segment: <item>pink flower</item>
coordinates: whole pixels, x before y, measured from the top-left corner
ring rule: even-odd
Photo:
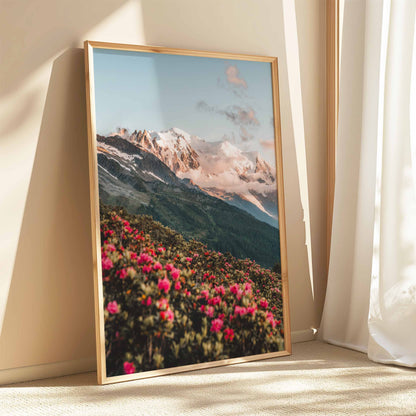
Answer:
[[[156,270],[162,270],[163,267],[162,266],[160,262],[156,262],[153,266],[153,269]]]
[[[226,328],[224,331],[225,336],[223,337],[227,340],[232,341],[234,337],[234,333],[233,329],[229,328]]]
[[[255,307],[247,307],[247,313],[251,314],[253,316],[255,315],[256,311],[257,308]]]
[[[150,265],[144,265],[142,268],[143,272],[146,273],[150,273],[152,270],[152,266]]]
[[[192,260],[192,258],[190,257],[186,257],[186,261],[191,262]]]
[[[153,258],[149,255],[146,253],[141,253],[137,260],[139,264],[152,262],[153,260]]]
[[[234,285],[230,286],[230,289],[231,293],[236,294],[237,294],[237,293],[239,290],[239,286],[236,282]]]
[[[167,250],[163,247],[158,247],[158,249],[157,249],[159,253],[161,253]]]
[[[260,307],[264,308],[265,310],[268,306],[268,304],[267,300],[263,299],[260,301]]]
[[[215,296],[217,297],[214,297],[208,300],[208,304],[212,305],[216,305],[220,303],[221,301],[221,297],[219,296]]]
[[[209,291],[207,290],[203,290],[200,292],[203,297],[205,297],[205,299],[208,299],[209,295]]]
[[[132,233],[133,230],[132,229],[130,226],[126,226],[124,229],[126,232],[131,233]]]
[[[112,244],[108,244],[105,246],[105,250],[108,251],[112,252],[116,251],[116,249],[114,245]]]
[[[152,298],[150,297],[146,298],[148,299],[143,299],[141,303],[144,304],[142,305],[150,306],[152,302]]]
[[[161,319],[164,320],[173,321],[174,319],[174,314],[170,309],[166,311],[161,311],[160,314]]]
[[[127,271],[126,269],[122,269],[116,272],[116,274],[120,276],[118,277],[121,279],[125,279],[127,276]]]
[[[271,312],[267,312],[266,317],[267,321],[271,324],[272,328],[275,328],[277,324],[277,321],[273,319],[275,318]]]
[[[102,269],[105,270],[110,270],[113,266],[113,262],[107,257],[106,257],[102,259]]]
[[[136,259],[137,258],[137,254],[132,252],[130,255],[131,260],[132,259]]]
[[[177,280],[179,278],[180,274],[180,270],[175,268],[174,267],[171,271],[171,276],[173,280]]]
[[[222,320],[218,318],[212,321],[212,323],[210,331],[212,332],[219,333],[223,325],[223,320]]]
[[[135,372],[136,368],[135,368],[134,364],[126,361],[123,366],[124,366],[124,370],[125,374],[131,374]]]
[[[207,316],[212,318],[214,313],[214,307],[212,306],[209,306],[205,307],[205,313]]]
[[[106,309],[110,314],[114,314],[119,313],[120,309],[119,310],[119,306],[116,301],[112,301],[110,302],[109,302],[106,308]]]
[[[252,291],[252,287],[250,283],[246,283],[244,289],[247,293],[251,293]]]
[[[220,286],[219,286],[215,288],[215,292],[218,294],[224,295],[225,293],[225,289],[223,285],[222,285]]]
[[[166,294],[169,291],[171,284],[169,280],[165,277],[164,279],[159,279],[158,284],[158,289],[162,291],[163,290]]]
[[[157,307],[160,309],[165,309],[165,310],[169,308],[169,306],[168,302],[166,298],[163,298],[158,301],[157,302]]]
[[[174,269],[174,267],[171,263],[167,263],[165,266],[165,269],[168,271],[170,271]]]
[[[235,305],[235,309],[234,311],[235,315],[239,315],[242,316],[246,315],[248,311],[247,312],[247,308],[243,307],[241,307],[237,305],[236,307]]]
[[[176,289],[174,290],[180,290],[181,288],[181,283],[178,281],[176,281],[175,284],[174,288]]]

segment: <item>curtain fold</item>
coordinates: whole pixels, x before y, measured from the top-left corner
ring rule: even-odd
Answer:
[[[415,21],[416,2],[401,0],[371,0],[365,1],[345,0],[340,85],[339,126],[333,227],[327,293],[319,337],[329,342],[366,352],[375,361],[416,367],[416,153],[415,120],[416,116]]]

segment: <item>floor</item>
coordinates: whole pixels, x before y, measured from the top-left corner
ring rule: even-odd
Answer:
[[[373,363],[363,354],[316,341],[294,344],[292,356],[216,368],[104,386],[96,386],[96,373],[88,373],[0,387],[0,414],[9,416],[54,415],[88,416],[179,415],[328,415],[396,415],[405,416],[416,415],[416,370]]]

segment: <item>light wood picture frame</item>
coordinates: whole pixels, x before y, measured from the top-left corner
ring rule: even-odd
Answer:
[[[277,57],[257,56],[85,41],[85,59],[89,152],[91,223],[93,251],[97,368],[98,383],[105,384],[288,355],[291,351],[282,158]]]

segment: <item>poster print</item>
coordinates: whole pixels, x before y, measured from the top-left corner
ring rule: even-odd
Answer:
[[[276,58],[223,54],[93,42],[86,42],[87,99],[89,124],[91,199],[93,238],[96,265],[95,282],[98,371],[99,383],[106,383],[276,356],[290,353],[282,171],[277,79],[277,62]]]

